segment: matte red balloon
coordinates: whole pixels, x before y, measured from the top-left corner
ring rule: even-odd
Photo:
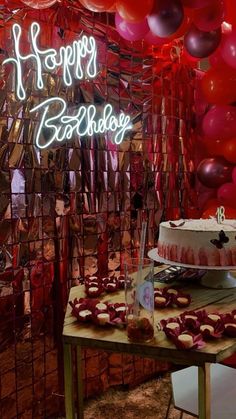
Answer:
[[[216,140],[220,141],[232,138],[232,136],[236,136],[236,107],[232,106],[215,106],[210,109],[206,114],[203,119],[202,124],[202,130],[208,144],[210,140]]]
[[[138,22],[143,20],[147,15],[151,13],[153,6],[154,0],[136,1],[138,0],[117,0],[116,3],[116,8],[120,16],[125,20],[129,22]]]
[[[230,181],[232,178],[232,174],[233,166],[228,163],[223,157],[217,157],[213,158],[207,158],[200,162],[197,169],[197,176],[200,182],[205,186],[209,188],[217,188],[223,184]]]
[[[184,10],[182,4],[180,0],[159,0],[154,3],[153,11],[147,17],[148,22],[150,29],[152,33],[160,37],[167,37],[175,33],[178,29],[182,23],[184,16]]]
[[[196,10],[194,16],[193,21],[196,27],[201,30],[206,31],[211,31],[216,29],[219,28],[223,21],[225,16],[225,12],[224,1],[222,0],[216,0],[205,8]]]
[[[223,184],[219,189],[218,188],[217,195],[218,199],[222,202],[223,205],[226,205],[235,208],[236,206],[236,185],[233,183],[231,182]]]
[[[236,164],[236,138],[231,138],[223,143],[222,146],[222,153],[227,161]],[[235,198],[236,200],[236,197]]]
[[[206,73],[201,82],[201,88],[206,99],[209,103],[221,105],[233,104],[236,100],[236,72],[231,68],[227,66],[222,67],[221,65],[214,67],[210,68]]]
[[[115,0],[80,0],[80,3],[86,8],[94,12],[103,12],[108,11],[112,8],[113,8],[115,4]]]
[[[199,30],[196,26],[192,25],[190,29],[187,33],[184,38],[184,45],[189,54],[195,57],[199,58],[203,58],[207,57],[215,51],[219,45],[221,40],[221,30],[220,28],[213,31],[207,32]]]

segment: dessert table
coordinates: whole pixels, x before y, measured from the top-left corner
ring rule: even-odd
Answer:
[[[148,358],[155,358],[159,360],[168,361],[179,365],[194,366],[198,367],[198,414],[200,419],[210,419],[211,398],[210,383],[210,363],[219,363],[236,352],[236,338],[229,338],[225,337],[207,342],[204,348],[196,350],[179,350],[166,337],[163,331],[158,330],[156,326],[161,319],[177,316],[186,310],[182,308],[172,308],[156,309],[154,314],[155,328],[154,340],[148,343],[132,342],[128,341],[126,330],[122,328],[108,327],[101,327],[79,322],[71,314],[71,307],[68,302],[64,323],[63,334],[64,356],[65,396],[66,415],[67,419],[75,418],[75,400],[77,399],[77,419],[83,419],[83,394],[81,348],[93,348],[116,352],[120,352],[139,355]],[[187,309],[192,310],[204,309],[210,312],[227,312],[236,308],[236,289],[227,289],[221,290],[204,288],[196,282],[192,283],[182,282],[181,289],[192,295],[192,303]],[[104,294],[100,301],[124,302],[125,297],[123,289],[112,294]],[[85,296],[83,284],[70,289],[69,301]],[[73,364],[72,347],[76,347],[76,368]],[[156,283],[157,287],[165,286],[164,284]],[[180,282],[171,285],[180,287]],[[75,380],[77,389],[77,397],[75,391]],[[76,381],[74,374],[76,369]]]

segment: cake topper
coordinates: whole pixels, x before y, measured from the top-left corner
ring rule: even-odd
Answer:
[[[218,224],[222,224],[225,220],[225,210],[224,206],[221,206],[217,208],[216,215],[217,222]]]

